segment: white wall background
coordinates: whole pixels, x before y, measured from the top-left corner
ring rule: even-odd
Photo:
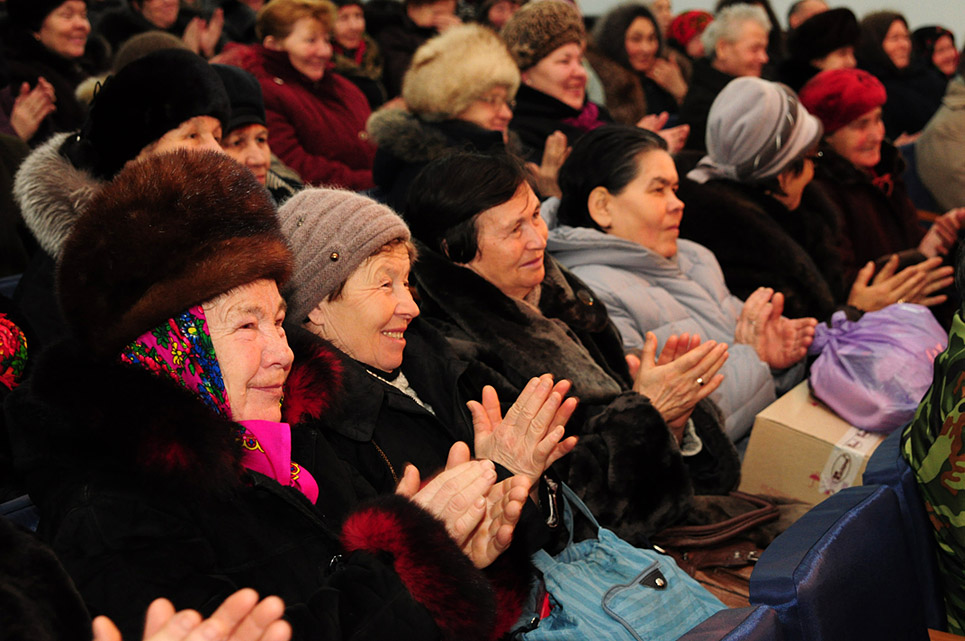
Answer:
[[[873,10],[888,9],[899,11],[905,16],[912,29],[927,25],[938,24],[950,29],[956,34],[956,45],[961,49],[965,32],[965,0],[848,0],[844,2],[828,0],[828,4],[832,7],[845,6],[853,10],[859,19],[865,14]],[[599,15],[619,2],[619,0],[576,0],[585,14],[593,16]],[[712,10],[717,0],[672,0],[674,15],[690,9]],[[782,27],[786,28],[786,13],[793,0],[771,0],[771,4],[782,23]]]

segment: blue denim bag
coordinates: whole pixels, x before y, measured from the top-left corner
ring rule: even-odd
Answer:
[[[555,558],[541,549],[532,556],[533,563],[541,573],[552,607],[552,612],[532,629],[518,633],[517,638],[527,641],[554,641],[596,639],[639,641],[674,641],[713,614],[727,607],[677,566],[673,558],[650,549],[636,548],[600,526],[584,503],[564,484],[562,488],[563,521],[570,533],[569,544]],[[583,513],[598,531],[597,538],[573,543],[573,507]]]

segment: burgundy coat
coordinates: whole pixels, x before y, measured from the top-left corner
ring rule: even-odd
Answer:
[[[355,190],[367,189],[374,186],[371,172],[376,147],[367,141],[366,122],[371,112],[364,94],[350,81],[330,70],[318,82],[312,82],[292,67],[286,53],[272,51],[257,45],[232,47],[218,60],[246,69],[258,78],[264,95],[270,148],[286,164],[299,173],[305,182],[318,186],[323,185],[340,186]]]

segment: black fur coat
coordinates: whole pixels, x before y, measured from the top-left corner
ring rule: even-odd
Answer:
[[[145,608],[155,597],[168,596],[179,610],[190,607],[209,615],[225,597],[241,587],[253,587],[262,595],[276,594],[284,599],[296,639],[370,639],[399,638],[488,639],[493,635],[498,594],[450,539],[442,525],[408,500],[390,494],[358,505],[375,492],[340,460],[314,429],[292,429],[292,458],[313,474],[321,491],[315,506],[298,491],[243,468],[235,424],[215,415],[187,391],[150,373],[114,363],[95,363],[77,343],[59,343],[42,357],[29,382],[8,397],[6,407],[15,460],[42,515],[38,533],[54,548],[92,613],[112,616],[127,638],[139,638]],[[315,368],[328,384],[315,401],[323,411],[337,386],[339,372],[334,359],[319,358]]]
[[[719,413],[714,406],[701,406],[694,416],[705,451],[685,462],[662,417],[644,396],[633,392],[620,338],[603,305],[586,286],[546,255],[547,274],[542,284],[539,310],[509,299],[483,278],[422,246],[414,271],[424,316],[439,328],[463,358],[479,360],[520,391],[530,378],[548,371],[573,382],[573,394],[582,401],[567,430],[581,437],[577,449],[556,464],[561,477],[581,496],[601,522],[632,543],[645,546],[647,536],[678,520],[690,508],[694,489],[701,493],[727,492],[738,484],[740,466],[732,445],[723,433]]]

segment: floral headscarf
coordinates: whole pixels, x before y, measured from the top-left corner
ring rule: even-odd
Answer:
[[[4,314],[0,312],[0,384],[11,390],[17,386],[22,378],[27,364],[27,339],[22,330]]]

